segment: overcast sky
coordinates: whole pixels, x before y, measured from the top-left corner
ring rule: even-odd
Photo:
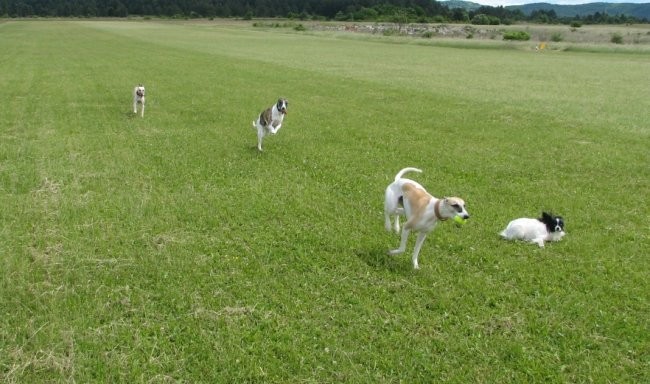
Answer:
[[[493,6],[497,6],[518,5],[532,3],[543,3],[541,2],[556,4],[581,4],[597,2],[620,3],[650,3],[650,0],[592,0],[594,1],[586,0],[468,0],[479,4]]]

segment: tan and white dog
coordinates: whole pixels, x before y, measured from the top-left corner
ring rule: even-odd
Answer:
[[[391,231],[392,224],[390,216],[394,216],[394,231],[400,232],[399,216],[404,215],[407,219],[401,231],[401,241],[398,249],[390,250],[389,254],[393,255],[405,253],[408,237],[412,230],[418,233],[412,258],[412,262],[415,269],[419,269],[418,258],[421,247],[427,235],[435,228],[439,221],[444,221],[459,216],[464,219],[470,218],[465,208],[465,202],[459,197],[447,197],[440,199],[434,197],[430,194],[418,183],[412,180],[401,177],[408,172],[422,172],[419,168],[408,167],[398,171],[394,181],[386,188],[384,212],[385,218],[385,227],[387,231]]]
[[[141,103],[141,116],[142,118],[144,114],[145,104],[145,87],[141,84],[140,84],[134,88],[133,95],[133,108],[134,114],[137,114],[137,105]]]
[[[257,147],[259,151],[262,151],[262,139],[268,134],[276,134],[279,130],[281,128],[284,117],[287,114],[288,102],[285,98],[279,98],[275,105],[264,110],[253,123],[253,127],[257,129],[257,134],[258,142]]]

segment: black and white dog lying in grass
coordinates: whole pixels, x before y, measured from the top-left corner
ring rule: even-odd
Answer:
[[[145,87],[141,84],[140,84],[134,88],[133,95],[133,108],[134,114],[137,114],[137,107],[139,103],[141,106],[141,115],[143,118],[145,106]]]
[[[564,219],[560,216],[555,216],[544,211],[541,218],[534,219],[532,218],[519,218],[511,221],[507,226],[500,234],[504,239],[511,240],[521,240],[538,244],[540,247],[544,247],[544,241],[560,241],[565,234],[564,229]]]
[[[262,151],[262,139],[268,134],[276,134],[282,126],[283,119],[287,112],[288,102],[285,98],[279,98],[275,105],[264,110],[253,123],[253,127],[257,129],[257,134],[258,142],[257,147],[259,151]]]

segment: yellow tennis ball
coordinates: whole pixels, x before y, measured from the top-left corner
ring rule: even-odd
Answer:
[[[462,218],[461,216],[455,216],[453,220],[459,225],[463,225],[466,224],[467,220]]]

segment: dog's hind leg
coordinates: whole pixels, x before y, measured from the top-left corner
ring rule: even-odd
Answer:
[[[399,208],[396,213],[394,217],[394,229],[396,233],[400,233],[400,216],[404,214],[404,210],[401,208]]]
[[[400,195],[397,200],[396,203],[396,208],[394,212],[394,229],[396,233],[400,233],[400,216],[405,215],[404,202],[404,197]]]
[[[385,191],[384,206],[385,226],[385,230],[389,232],[391,231],[392,224],[391,220],[391,216],[394,212],[395,208],[393,204],[393,196],[390,186]]]
[[[258,126],[257,129],[257,135],[258,141],[257,148],[259,152],[263,151],[262,148],[262,141],[265,134],[264,133],[264,129]]]
[[[400,233],[400,228],[399,217],[401,213],[399,208],[396,210],[392,209],[388,203],[385,206],[384,214],[385,218],[385,227],[386,231],[390,232],[394,229],[396,233]],[[390,219],[392,215],[394,222]]]
[[[414,269],[419,269],[418,258],[421,247],[424,241],[427,236],[427,232],[420,232],[417,237],[415,245],[414,252],[412,257],[412,261]]]
[[[395,255],[400,254],[405,252],[408,238],[410,231],[409,229],[404,228],[402,231],[400,245],[398,249],[390,250],[389,253],[391,255]]]
[[[390,214],[389,212],[385,212],[385,227],[386,231],[390,232],[392,228],[391,217],[390,219]]]
[[[389,213],[385,213],[385,227],[386,231],[391,232],[393,229],[396,233],[400,233],[400,218],[399,220],[400,214],[398,213],[394,214],[393,217],[393,223],[391,220],[391,214]]]

